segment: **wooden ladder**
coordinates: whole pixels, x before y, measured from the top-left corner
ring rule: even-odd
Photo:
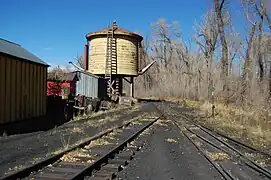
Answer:
[[[115,23],[112,24],[114,25],[108,27],[107,35],[107,39],[106,56],[106,60],[105,75],[105,79],[107,79],[107,93],[110,98],[111,96],[111,95],[115,93],[115,91],[113,87],[114,81],[112,81],[112,74],[117,74],[117,51],[116,42],[116,38],[114,37]]]

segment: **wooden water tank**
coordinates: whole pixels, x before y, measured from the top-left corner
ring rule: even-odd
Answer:
[[[117,50],[117,74],[127,76],[137,76],[138,74],[139,49],[141,45],[141,41],[143,40],[143,37],[137,34],[133,33],[121,28],[116,26],[116,30],[114,32],[114,37],[116,38],[117,46],[116,44]],[[87,34],[86,37],[88,41],[89,45],[88,70],[91,74],[101,75],[105,74],[106,57],[107,37],[107,28],[102,30],[92,33]]]

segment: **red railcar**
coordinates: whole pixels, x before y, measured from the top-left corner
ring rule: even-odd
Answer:
[[[51,95],[58,96],[62,96],[63,99],[65,99],[68,97],[69,93],[71,93],[75,95],[76,89],[76,82],[77,80],[76,73],[68,73],[62,78],[61,82],[60,80],[56,80],[48,79],[47,82],[47,96],[53,96]]]

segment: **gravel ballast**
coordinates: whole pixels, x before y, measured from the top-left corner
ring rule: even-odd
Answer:
[[[106,130],[115,126],[121,125],[126,121],[130,120],[134,118],[140,118],[145,116],[143,115],[147,115],[146,112],[153,112],[152,106],[146,105],[139,105],[135,107],[128,108],[116,110],[113,112],[107,112],[88,119],[81,120],[71,121],[48,131],[41,132],[37,132],[26,134],[9,136],[0,138],[0,177],[4,176],[9,173],[22,169],[34,163],[42,160],[56,153],[77,143],[98,133]]]
[[[182,136],[179,130],[169,121],[161,121],[157,123],[154,129],[154,133],[146,137],[146,143],[141,150],[141,152],[137,153],[135,157],[127,167],[117,175],[117,179],[129,180],[140,179],[156,180],[177,179],[175,180],[184,179],[204,179],[208,180],[215,179],[221,179],[221,176],[214,168],[197,150],[194,146],[186,137]]]

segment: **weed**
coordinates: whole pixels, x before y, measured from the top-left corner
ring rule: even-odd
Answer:
[[[77,149],[75,150],[70,152],[61,157],[61,160],[65,162],[80,162],[85,163],[83,162],[89,163],[93,162],[95,157],[98,155],[94,154],[90,154],[88,150],[82,149]]]
[[[173,143],[177,143],[177,140],[176,140],[172,138],[167,138],[166,141],[169,142]]]
[[[189,137],[194,139],[194,138],[198,137],[194,134],[190,135]]]
[[[92,141],[91,142],[89,145],[87,145],[83,148],[88,149],[89,149],[95,146],[102,146],[112,144],[106,140],[104,139],[106,138],[102,138]]]
[[[204,118],[198,118],[198,120],[209,126],[213,127],[217,130],[222,132],[235,139],[240,140],[254,147],[262,149],[270,149],[271,145],[271,127],[270,114],[264,112],[264,110],[253,109],[249,108],[243,109],[233,106],[229,106],[227,107],[221,104],[215,104],[215,117],[210,117],[212,104],[208,103],[204,103],[191,101],[186,101],[187,106],[192,107],[199,107],[200,109],[198,116],[204,116]]]
[[[60,135],[60,139],[62,143],[64,150],[66,150],[70,147],[70,143],[71,133],[70,133],[67,141],[65,138],[65,137]]]
[[[221,161],[229,159],[229,158],[228,154],[224,153],[225,152],[221,152],[215,153],[206,151],[207,155],[214,161]]]
[[[2,135],[2,137],[7,137],[8,136],[5,130]]]
[[[25,168],[24,167],[23,165],[18,165],[12,168],[8,168],[10,169],[8,170],[12,172],[13,171],[17,172],[15,171],[19,171]],[[7,174],[7,173],[6,172],[6,174]]]
[[[267,158],[264,156],[258,153],[247,153],[246,151],[245,156],[246,156],[251,159],[253,160],[260,165],[265,167],[266,166],[268,165],[266,164],[271,164],[271,158]]]
[[[163,127],[167,127],[168,125],[166,124],[170,121],[164,120],[159,120],[154,123],[157,125]]]
[[[202,146],[203,145],[202,142],[199,141],[195,141],[195,144],[198,146]]]
[[[36,157],[34,158],[30,161],[32,164],[34,164],[41,160],[41,158],[40,157]]]

